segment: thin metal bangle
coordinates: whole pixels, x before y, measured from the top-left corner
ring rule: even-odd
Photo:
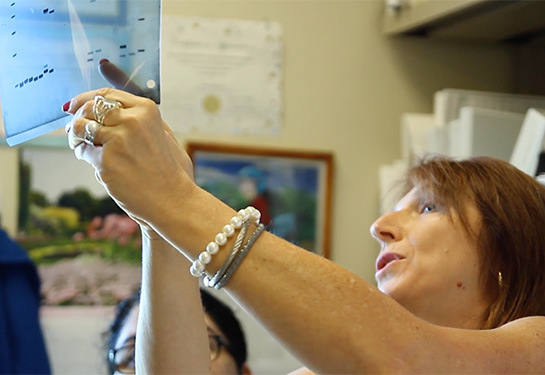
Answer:
[[[214,287],[224,275],[226,271],[232,262],[239,251],[242,245],[245,236],[250,224],[250,218],[244,222],[240,232],[237,237],[234,245],[230,253],[220,268],[213,277],[204,283],[209,287]]]
[[[226,285],[247,254],[254,244],[265,228],[264,224],[260,223],[254,231],[242,249],[237,255],[230,265],[225,274],[220,281],[215,284],[214,288],[219,289]]]

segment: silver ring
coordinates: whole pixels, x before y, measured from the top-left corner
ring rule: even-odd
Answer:
[[[122,107],[121,103],[115,100],[110,100],[100,95],[96,95],[94,99],[93,107],[93,111],[95,118],[98,123],[103,124],[106,115],[109,111],[113,109]]]
[[[97,130],[102,126],[101,124],[96,121],[92,120],[85,124],[85,132],[83,140],[87,144],[92,146],[96,145],[94,143]]]

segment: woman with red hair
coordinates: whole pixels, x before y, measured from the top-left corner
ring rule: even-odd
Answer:
[[[153,102],[111,88],[79,94],[68,104],[68,112],[75,115],[68,127],[70,143],[77,157],[90,163],[110,195],[141,225],[143,236],[143,278],[137,361],[137,371],[144,373],[208,373],[210,360],[200,304],[197,278],[202,278],[206,286],[222,287],[311,370],[320,373],[369,374],[382,373],[545,373],[545,297],[545,242],[542,235],[545,224],[545,187],[504,161],[488,158],[455,161],[441,158],[424,161],[409,173],[406,194],[392,212],[385,214],[370,227],[381,248],[376,264],[377,288],[340,266],[262,230],[257,210],[249,208],[238,213],[193,183],[191,162],[184,150],[178,145]],[[170,297],[174,292],[182,296],[177,304]],[[96,105],[104,100],[111,104],[105,108]]]

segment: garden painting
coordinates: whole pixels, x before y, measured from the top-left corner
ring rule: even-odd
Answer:
[[[314,253],[328,258],[329,254],[332,160],[332,155],[324,152],[305,152],[301,151],[211,144],[194,142],[185,145],[193,161],[195,172],[195,182],[236,210],[252,205],[261,211],[261,222],[266,225],[267,230]]]
[[[120,209],[95,179],[91,167],[75,159],[70,149],[29,148],[21,150],[20,159],[18,233],[16,240],[25,248],[29,256],[36,265],[41,279],[42,303],[47,306],[85,305],[114,305],[131,294],[140,284],[141,241],[139,226]]]

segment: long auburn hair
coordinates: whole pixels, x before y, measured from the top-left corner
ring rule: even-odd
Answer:
[[[478,157],[460,161],[456,161],[449,158],[436,156],[423,159],[420,164],[410,170],[407,181],[407,191],[414,187],[436,204],[455,211],[465,229],[475,240],[480,252],[481,272],[481,283],[491,303],[483,319],[482,329],[496,328],[506,323],[525,316],[545,315],[545,230],[545,188],[533,178],[504,161],[489,157]],[[481,225],[477,233],[470,227],[466,208],[468,203],[473,203],[481,214]]]

